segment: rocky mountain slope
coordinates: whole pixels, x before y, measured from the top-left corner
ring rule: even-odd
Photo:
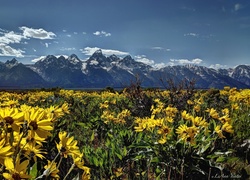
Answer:
[[[122,88],[127,86],[139,76],[143,87],[165,87],[164,83],[169,79],[173,79],[176,82],[182,81],[183,79],[190,80],[194,79],[196,83],[196,88],[200,88],[204,89],[209,88],[222,88],[226,86],[241,88],[250,88],[250,66],[244,65],[240,65],[235,68],[214,70],[214,69],[196,65],[174,66],[167,66],[160,69],[156,69],[144,63],[136,61],[130,56],[120,58],[115,55],[107,56],[109,57],[104,56],[101,50],[97,50],[88,60],[84,61],[81,60],[74,54],[68,57],[64,56],[55,57],[57,56],[50,55],[41,58],[34,63],[36,64],[26,65],[20,63],[15,59],[9,60],[4,63],[0,63],[0,88],[6,88],[10,87],[23,88],[60,87],[67,88],[106,88],[104,87]]]

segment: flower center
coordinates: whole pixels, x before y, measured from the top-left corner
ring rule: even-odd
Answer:
[[[169,133],[169,129],[167,128],[165,128],[164,131],[165,134],[168,134]]]
[[[65,153],[66,152],[66,148],[64,147],[63,146],[60,150],[60,152]]]
[[[5,120],[7,124],[11,124],[15,121],[14,120],[12,117],[8,116],[3,119]]]
[[[35,121],[31,121],[30,123],[30,127],[31,125],[33,128],[33,130],[37,130],[38,128],[38,126],[36,122]]]
[[[12,175],[12,178],[15,180],[21,180],[21,178],[19,174],[17,173],[16,173]]]

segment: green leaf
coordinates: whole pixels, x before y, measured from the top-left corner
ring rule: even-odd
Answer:
[[[92,142],[94,140],[95,136],[95,132],[93,130],[91,137],[90,138],[90,142]]]
[[[125,146],[123,149],[123,156],[126,156],[127,154],[127,150]]]
[[[221,156],[217,158],[216,161],[216,162],[221,163],[219,162],[224,162],[226,158],[222,156]]]
[[[117,157],[121,160],[123,159],[122,155],[121,155],[117,153],[115,153]]]
[[[210,146],[211,142],[207,143],[204,147],[203,145],[202,148],[199,153],[200,154],[204,153]]]
[[[151,162],[156,163],[160,162],[159,158],[158,157],[154,157],[151,161]]]
[[[114,137],[111,133],[107,133],[108,137],[110,137],[112,140]]]
[[[81,122],[80,122],[76,123],[76,124],[84,128],[86,127],[86,124]]]
[[[108,138],[105,143],[105,146],[108,147],[110,146],[111,142]]]
[[[36,178],[37,174],[37,162],[35,163],[34,164],[30,169],[30,176],[32,176],[31,180],[34,180]]]
[[[98,159],[94,156],[93,158],[93,162],[96,167],[97,165],[98,167],[99,163]]]

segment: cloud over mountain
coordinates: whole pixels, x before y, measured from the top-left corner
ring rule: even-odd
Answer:
[[[130,53],[117,50],[109,49],[104,49],[97,47],[86,47],[83,49],[81,49],[81,52],[86,55],[89,56],[90,56],[95,52],[100,49],[101,49],[103,54],[109,56],[114,54],[119,56],[130,55],[128,54]]]
[[[176,65],[180,64],[178,65],[192,64],[196,64],[196,65],[200,64],[203,60],[198,58],[196,58],[191,60],[185,59],[170,59],[170,65],[175,65],[178,64]]]

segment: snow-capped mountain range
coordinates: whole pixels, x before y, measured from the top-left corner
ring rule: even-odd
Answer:
[[[196,88],[200,88],[204,89],[209,88],[222,88],[226,86],[241,88],[250,88],[250,66],[246,65],[240,65],[235,68],[225,69],[220,69],[218,70],[201,66],[194,65],[176,66],[167,66],[160,69],[156,69],[144,63],[136,61],[129,55],[123,58],[117,57],[116,55],[104,56],[101,50],[97,50],[89,59],[84,61],[79,59],[75,54],[68,56],[56,56],[50,55],[41,57],[33,60],[34,64],[26,65],[19,62],[15,59],[9,60],[4,63],[0,62],[0,88],[31,88],[52,87],[75,88],[103,88],[107,87],[120,88],[127,87],[134,81],[136,77],[140,78],[142,87],[163,87],[167,85],[167,80],[172,79],[177,82],[185,79],[190,80],[194,79],[196,83]]]

